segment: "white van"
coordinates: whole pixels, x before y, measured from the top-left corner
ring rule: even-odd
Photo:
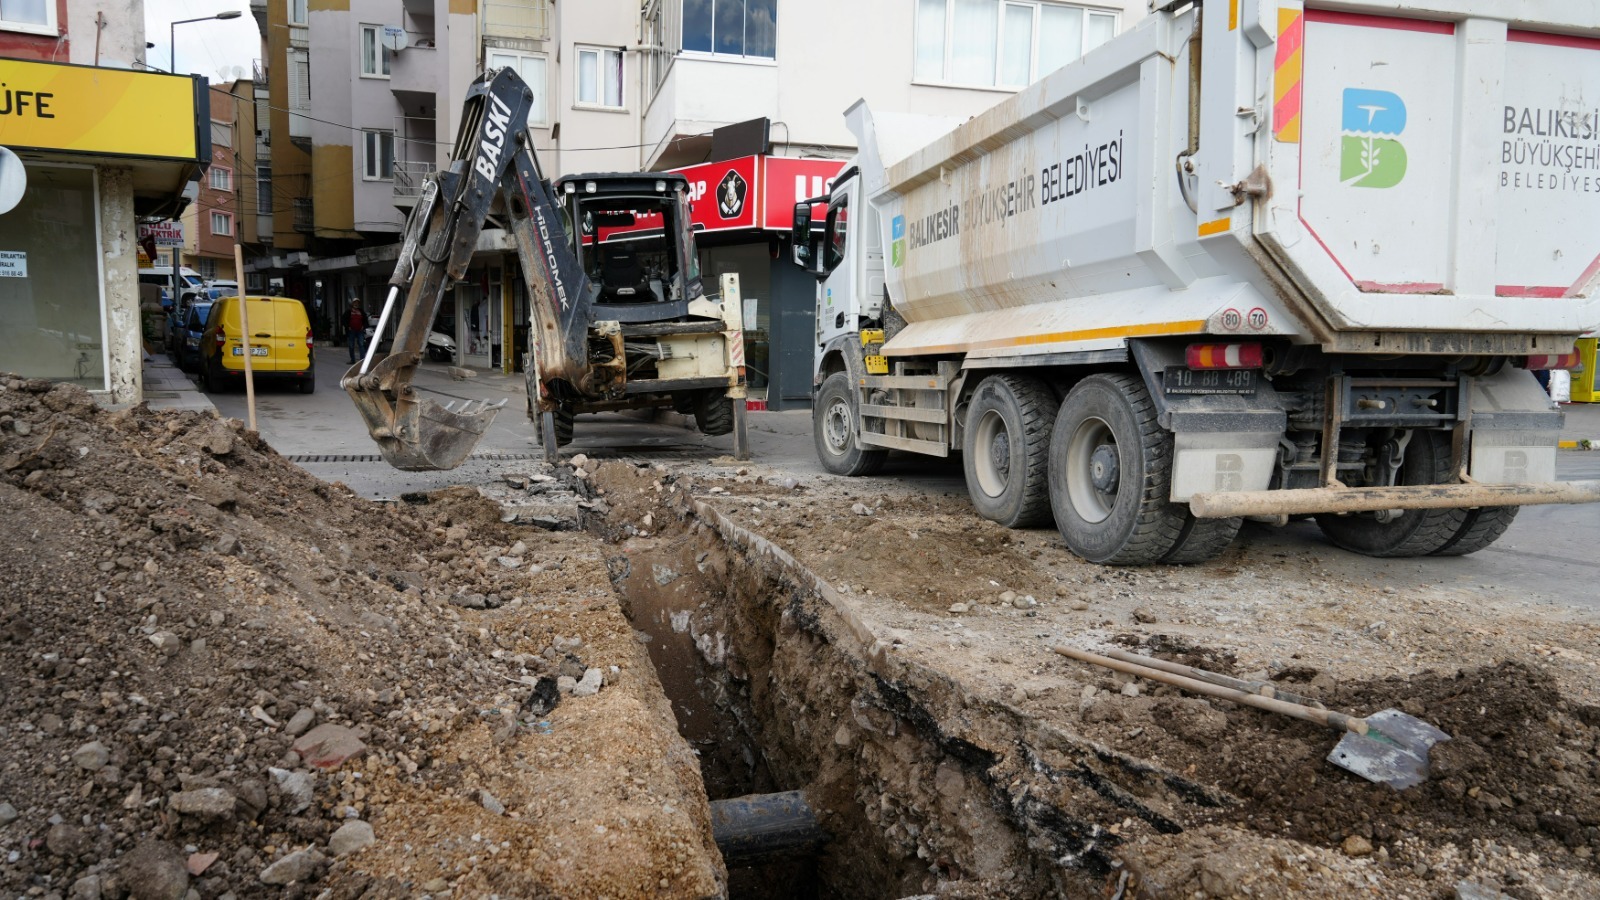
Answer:
[[[140,284],[153,284],[161,289],[163,306],[170,307],[171,298],[170,294],[172,266],[154,266],[138,269],[138,275]],[[179,274],[185,293],[192,291],[198,293],[204,289],[204,282],[199,273],[188,267],[180,267]]]
[[[239,295],[239,283],[234,280],[214,280],[206,284],[206,291],[210,299],[214,301],[223,297]]]

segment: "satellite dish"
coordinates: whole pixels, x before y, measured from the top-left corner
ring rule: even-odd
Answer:
[[[26,187],[26,175],[24,165],[18,156],[8,148],[0,147],[0,215],[9,212],[17,206],[24,194]]]
[[[394,26],[384,26],[381,38],[381,45],[392,52],[398,52],[406,48],[409,44],[409,36],[402,28]]]

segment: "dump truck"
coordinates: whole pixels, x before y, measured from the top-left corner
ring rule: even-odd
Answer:
[[[486,70],[470,85],[450,165],[428,177],[410,216],[375,333],[384,336],[397,308],[400,314],[388,355],[377,360],[378,340],[341,379],[387,463],[404,470],[452,469],[465,461],[505,402],[438,401],[418,393],[413,381],[445,292],[464,277],[490,214],[499,214],[515,245],[530,305],[527,365],[527,408],[549,463],[573,437],[573,418],[578,413],[670,407],[693,417],[699,430],[712,435],[734,434],[735,456],[748,457],[741,301],[737,275],[722,275],[716,298],[705,294],[690,219],[689,185],[682,175],[646,172],[578,174],[552,181],[543,175],[527,124],[533,93],[512,68]]]
[[[816,452],[831,473],[873,474],[891,451],[962,459],[970,499],[980,515],[1012,527],[1054,524],[1077,555],[1104,564],[1194,563],[1221,554],[1248,516],[1277,522],[1310,515],[1335,545],[1382,558],[1472,553],[1498,539],[1522,505],[1600,500],[1600,482],[1557,482],[1556,449],[1563,418],[1536,381],[1535,370],[1575,366],[1574,339],[1600,322],[1600,32],[1589,5],[1445,0],[1400,3],[1216,0],[1160,4],[1128,31],[940,136],[922,142],[904,116],[882,125],[863,101],[845,112],[859,149],[826,196],[796,205],[792,233],[795,261],[819,278],[814,413]]]

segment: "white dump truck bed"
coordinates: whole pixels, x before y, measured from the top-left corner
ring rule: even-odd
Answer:
[[[1318,5],[1232,0],[1224,29],[1218,2],[1194,64],[1196,14],[1157,15],[866,180],[884,241],[884,273],[895,308],[910,323],[883,348],[888,357],[950,352],[980,358],[1116,347],[1131,337],[1194,334],[1282,336],[1346,353],[1559,353],[1600,321],[1595,289],[1600,265],[1600,26],[1591,3],[1454,1]]]

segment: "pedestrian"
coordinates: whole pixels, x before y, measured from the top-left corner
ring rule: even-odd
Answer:
[[[359,303],[351,305],[347,322],[347,339],[349,351],[349,362],[353,365],[358,361],[358,357],[365,357],[365,340],[366,318]]]

